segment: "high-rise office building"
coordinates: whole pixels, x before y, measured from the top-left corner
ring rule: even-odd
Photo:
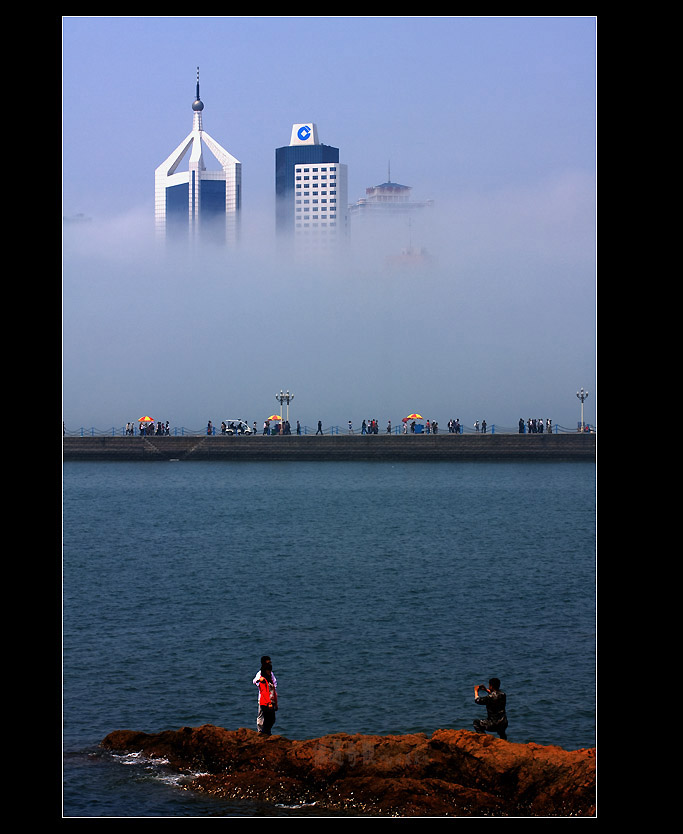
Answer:
[[[233,244],[238,239],[241,201],[241,163],[219,144],[203,129],[202,120],[203,103],[199,93],[199,72],[197,69],[196,97],[192,104],[193,118],[192,131],[155,171],[155,223],[157,234],[164,239],[224,243]],[[218,169],[207,169],[204,160],[204,145],[219,164]],[[179,166],[189,152],[188,169],[178,171]]]
[[[279,237],[291,240],[299,250],[310,252],[335,250],[348,236],[348,205],[347,166],[339,162],[339,149],[319,142],[317,127],[314,123],[293,124],[289,146],[276,148],[276,231]]]

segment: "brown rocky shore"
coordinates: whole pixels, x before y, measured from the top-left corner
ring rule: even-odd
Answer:
[[[315,804],[318,810],[359,816],[550,817],[595,817],[595,749],[570,750],[532,743],[520,744],[464,730],[435,730],[430,737],[424,733],[388,736],[333,734],[300,742],[276,735],[265,737],[250,729],[229,730],[210,725],[151,734],[121,730],[108,734],[101,745],[111,751],[135,753],[166,760],[172,769],[189,776],[183,787],[219,798],[288,805]]]

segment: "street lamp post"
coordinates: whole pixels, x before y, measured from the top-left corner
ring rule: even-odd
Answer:
[[[289,404],[291,400],[293,400],[294,395],[288,391],[284,394],[282,390],[277,394],[275,395],[277,400],[280,402],[280,416],[282,419],[282,409],[283,403],[287,403],[286,421],[289,422],[288,416]]]
[[[585,430],[584,429],[584,401],[588,396],[588,392],[582,388],[577,392],[576,396],[580,399],[581,403],[581,431]]]

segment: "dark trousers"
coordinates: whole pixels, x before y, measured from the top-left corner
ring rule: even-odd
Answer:
[[[257,719],[257,724],[258,732],[267,735],[271,735],[271,729],[275,722],[275,711],[273,707],[261,705],[260,704]]]
[[[473,722],[476,733],[496,732],[502,740],[507,740],[506,730],[508,726],[507,720],[500,722],[496,722],[489,719],[478,719]]]

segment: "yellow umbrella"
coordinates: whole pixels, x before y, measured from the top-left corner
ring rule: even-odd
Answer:
[[[266,418],[270,421],[277,420],[282,420],[282,418],[280,415],[274,414],[276,415],[272,415],[268,418]]]
[[[413,413],[406,418],[408,420],[420,420],[424,418],[421,415],[417,413]]]
[[[153,418],[152,418],[148,416],[144,416],[140,418],[139,418],[138,422],[154,422]]]

